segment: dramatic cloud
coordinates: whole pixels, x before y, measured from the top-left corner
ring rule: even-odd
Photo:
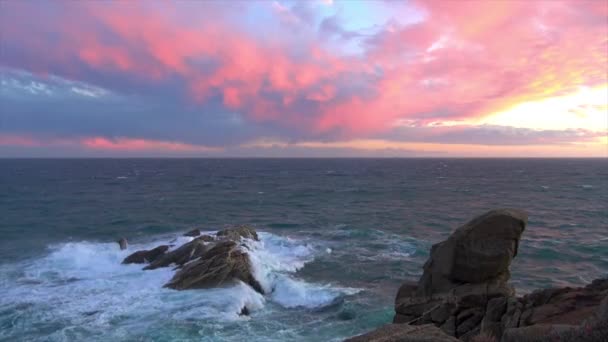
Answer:
[[[469,155],[471,146],[483,145],[500,154],[498,146],[535,145],[555,156],[561,148],[565,155],[588,154],[590,145],[596,155],[604,155],[608,122],[601,119],[608,109],[608,3],[601,1],[462,1],[362,2],[335,1],[193,2],[0,2],[0,123],[1,145],[32,147],[78,145],[85,150],[237,153],[268,153],[261,141],[282,142],[274,145],[316,151],[326,148],[341,154],[345,148],[363,151],[380,150],[379,146],[428,143],[436,145],[432,154]],[[420,145],[407,145],[415,153]]]

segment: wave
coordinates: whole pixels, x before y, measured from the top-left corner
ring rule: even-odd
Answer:
[[[249,252],[254,274],[269,295],[263,296],[241,282],[231,287],[203,290],[175,291],[161,287],[175,274],[171,267],[144,271],[141,265],[122,265],[120,261],[135,250],[151,248],[161,244],[167,244],[167,240],[132,245],[128,250],[121,251],[115,243],[71,242],[50,247],[50,253],[36,260],[18,264],[5,264],[0,271],[0,291],[4,292],[0,299],[0,323],[3,327],[0,339],[10,337],[14,329],[21,329],[19,337],[36,324],[25,324],[19,320],[24,317],[41,322],[62,322],[63,326],[80,327],[91,333],[100,333],[119,322],[131,329],[144,329],[156,320],[193,321],[205,320],[218,321],[245,320],[250,319],[238,315],[245,305],[254,316],[256,311],[263,310],[268,301],[287,309],[297,308],[314,309],[329,305],[346,296],[359,292],[355,289],[308,282],[297,278],[295,273],[315,258],[316,249],[299,241],[262,232],[259,242],[248,241]],[[193,238],[180,237],[170,242],[177,246]]]

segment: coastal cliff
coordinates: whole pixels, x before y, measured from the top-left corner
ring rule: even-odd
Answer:
[[[395,313],[393,324],[384,326],[372,332],[346,340],[353,342],[432,341],[584,341],[608,341],[608,279],[598,279],[583,288],[542,289],[522,297],[517,297],[514,288],[509,283],[510,275],[509,268],[518,251],[520,239],[527,225],[527,212],[515,209],[496,209],[488,212],[459,227],[444,241],[432,246],[429,258],[423,267],[424,271],[418,282],[406,282],[399,288],[395,301]]]

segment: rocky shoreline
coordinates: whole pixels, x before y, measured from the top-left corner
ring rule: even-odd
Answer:
[[[527,225],[527,212],[515,209],[496,209],[479,216],[455,230],[447,240],[432,246],[430,256],[424,266],[424,273],[416,283],[405,282],[399,289],[395,301],[395,314],[393,322],[374,331],[346,340],[351,342],[444,341],[500,341],[504,342],[535,341],[578,341],[601,342],[608,341],[608,279],[598,279],[583,288],[572,288],[542,289],[522,297],[516,297],[514,288],[508,282],[510,277],[509,266],[517,254],[520,239]]]
[[[542,289],[518,298],[513,287],[509,284],[511,263],[518,253],[519,242],[527,224],[528,213],[517,209],[495,209],[475,218],[457,229],[444,241],[432,246],[429,257],[423,268],[423,273],[418,282],[405,282],[399,289],[395,299],[395,315],[392,323],[365,334],[348,339],[352,342],[443,341],[511,342],[524,341],[577,341],[608,342],[608,279],[597,279],[585,287],[573,288]],[[149,250],[136,251],[125,258],[122,264],[145,264],[144,271],[164,267],[174,267],[175,274],[164,287],[181,290],[221,287],[241,282],[263,295],[266,291],[255,277],[249,255],[250,241],[259,241],[257,232],[249,226],[235,226],[218,231],[215,235],[203,235],[197,228],[183,235],[194,239],[174,249],[169,245],[162,245]],[[118,240],[121,250],[129,247],[125,238]],[[239,314],[248,316],[249,308],[241,307]]]

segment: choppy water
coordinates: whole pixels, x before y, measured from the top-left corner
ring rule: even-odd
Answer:
[[[512,268],[512,280],[520,293],[539,287],[581,285],[595,278],[608,275],[608,160],[562,159],[407,159],[183,160],[179,159],[57,160],[5,160],[0,160],[0,340],[81,341],[133,340],[137,341],[198,340],[256,340],[263,341],[310,340],[336,340],[371,329],[392,319],[392,300],[401,281],[417,279],[432,244],[446,238],[451,230],[474,216],[494,207],[518,207],[530,211],[530,221]],[[242,284],[231,288],[177,292],[161,287],[172,275],[170,268],[143,272],[140,265],[120,265],[120,261],[131,251],[168,242],[193,227],[211,231],[239,223],[253,224],[261,233],[261,242],[252,245],[252,258],[256,274],[271,294],[263,297]],[[119,251],[114,240],[123,235],[131,241],[130,251]],[[254,310],[250,317],[238,317],[238,312],[243,303]]]

